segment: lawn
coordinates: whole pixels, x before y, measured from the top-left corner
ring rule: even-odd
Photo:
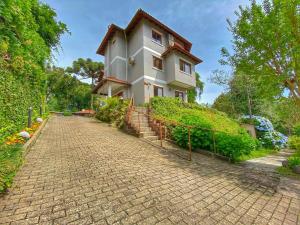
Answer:
[[[4,146],[0,146],[0,193],[5,191],[7,188],[11,186],[13,179],[14,175],[15,177],[16,172],[22,163],[22,153],[23,153],[21,145],[2,145]]]
[[[279,152],[278,151],[271,149],[266,149],[262,148],[264,149],[259,149],[251,151],[249,155],[243,155],[239,157],[237,161],[240,162],[252,159],[263,157],[269,155],[275,154]]]

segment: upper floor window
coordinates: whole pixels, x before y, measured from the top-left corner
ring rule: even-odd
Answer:
[[[153,41],[159,44],[162,44],[162,35],[159,33],[153,30],[152,31],[152,37]]]
[[[157,57],[153,56],[153,67],[158,69],[161,70],[163,69],[162,61],[163,60]]]
[[[186,62],[186,61],[180,59],[180,69],[181,71],[186,73],[191,74],[191,64]]]

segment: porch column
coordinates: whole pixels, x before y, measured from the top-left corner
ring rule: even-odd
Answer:
[[[112,95],[112,88],[110,82],[108,85],[108,97],[110,98]]]
[[[189,92],[185,91],[184,98],[184,102],[188,102],[188,93]]]

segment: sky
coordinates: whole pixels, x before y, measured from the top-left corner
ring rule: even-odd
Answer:
[[[73,61],[79,58],[90,58],[96,61],[104,61],[103,57],[95,53],[107,30],[109,24],[113,23],[124,28],[129,22],[139,8],[141,8],[193,43],[191,52],[203,60],[203,63],[197,65],[196,70],[200,75],[205,84],[204,91],[199,102],[204,103],[212,104],[214,100],[224,89],[210,82],[210,78],[213,71],[217,69],[225,69],[219,64],[220,54],[220,50],[223,46],[230,50],[232,49],[231,42],[232,37],[227,28],[227,18],[233,21],[236,19],[234,12],[240,5],[244,6],[249,5],[249,0],[150,0],[129,0],[131,1],[121,0],[42,0],[56,10],[57,15],[57,19],[67,24],[68,28],[71,33],[63,35],[61,42],[62,49],[58,53],[54,53],[55,59],[54,64],[61,67],[71,66]]]

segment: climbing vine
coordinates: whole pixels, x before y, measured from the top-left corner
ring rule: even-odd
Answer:
[[[57,48],[59,45],[60,36],[67,31],[66,25],[56,20],[56,14],[54,10],[47,5],[35,0],[20,1],[16,0],[4,0],[0,2],[0,144],[10,134],[17,131],[25,126],[27,118],[27,112],[29,107],[33,107],[34,117],[38,114],[40,105],[44,104],[47,78],[45,72],[45,64],[51,60],[51,50]]]

